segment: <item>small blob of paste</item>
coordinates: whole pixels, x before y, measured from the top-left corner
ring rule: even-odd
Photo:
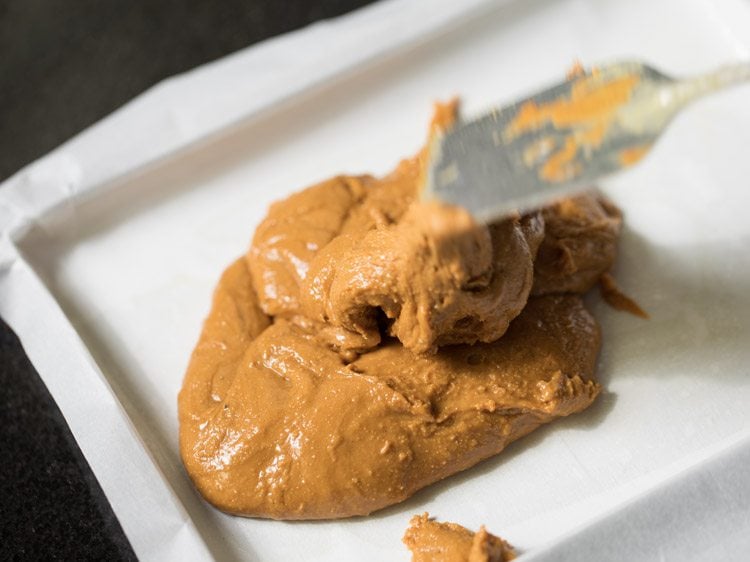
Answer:
[[[412,553],[412,562],[508,562],[516,558],[514,548],[504,540],[486,531],[484,526],[480,527],[479,531],[475,533],[460,525],[448,522],[440,523],[430,518],[428,512],[421,515],[415,515],[410,521],[409,526],[402,540]]]

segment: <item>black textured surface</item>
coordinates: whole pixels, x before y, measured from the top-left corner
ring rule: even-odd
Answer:
[[[104,496],[57,408],[20,346],[18,338],[0,321],[0,506],[0,559],[45,560],[83,558],[117,560],[136,560],[133,552]]]
[[[335,16],[365,4],[370,0],[215,0],[0,0],[0,179],[4,179],[163,78],[199,65],[271,36],[300,27],[318,19]],[[62,417],[13,333],[0,321],[0,560],[133,560],[135,556],[117,520]]]

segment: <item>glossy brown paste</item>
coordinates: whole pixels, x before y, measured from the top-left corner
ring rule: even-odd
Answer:
[[[430,518],[428,513],[412,517],[407,530],[403,538],[404,543],[412,553],[412,562],[508,562],[515,559],[516,555],[512,546],[502,539],[490,533],[482,526],[478,532],[474,533],[460,525],[448,522],[440,523]]]
[[[500,452],[507,444],[547,422],[585,409],[600,391],[592,376],[600,341],[599,328],[577,295],[589,289],[613,263],[621,219],[615,208],[591,194],[565,200],[543,211],[486,226],[478,224],[463,209],[419,201],[423,151],[383,178],[342,176],[320,183],[273,205],[256,232],[249,252],[226,269],[215,292],[212,308],[192,357],[179,398],[181,454],[188,472],[205,499],[229,513],[280,519],[323,519],[363,515],[406,499],[417,490]],[[455,115],[455,104],[439,106],[432,129],[451,126]]]

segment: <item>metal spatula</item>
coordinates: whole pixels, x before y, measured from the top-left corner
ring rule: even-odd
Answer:
[[[642,63],[628,62],[609,65],[591,71],[575,70],[568,80],[509,106],[495,110],[471,122],[461,123],[432,141],[423,198],[435,198],[467,208],[478,220],[491,221],[516,210],[529,210],[561,196],[590,186],[603,177],[633,165],[643,157],[676,113],[695,98],[728,86],[750,80],[750,61],[724,67],[710,74],[682,80],[675,80]]]

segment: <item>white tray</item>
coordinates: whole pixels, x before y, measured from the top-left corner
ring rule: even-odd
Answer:
[[[423,143],[432,101],[460,93],[469,112],[524,94],[557,77],[577,58],[587,63],[619,58],[643,58],[674,74],[698,72],[749,54],[750,6],[746,0],[604,0],[510,1],[391,0],[259,45],[161,84],[0,186],[0,313],[12,326],[61,409],[140,559],[357,560],[408,560],[400,539],[410,515],[424,511],[474,528],[483,523],[519,547],[528,559],[548,559],[555,550],[571,559],[698,559],[708,554],[739,559],[750,550],[750,518],[750,371],[750,221],[745,219],[750,203],[750,91],[744,86],[700,102],[677,120],[642,167],[603,186],[627,216],[616,276],[653,317],[646,322],[611,310],[592,297],[590,303],[606,334],[598,374],[608,391],[586,412],[533,433],[497,457],[371,517],[338,522],[288,523],[236,518],[219,513],[197,496],[182,468],[177,449],[176,394],[221,270],[247,247],[253,231],[271,201],[337,172],[384,172]]]

